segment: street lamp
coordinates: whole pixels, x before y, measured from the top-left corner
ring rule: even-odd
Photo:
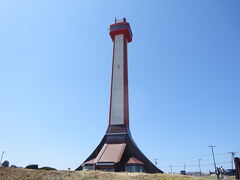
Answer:
[[[2,167],[2,162],[3,156],[6,151],[3,151],[1,157],[0,164]]]
[[[202,176],[201,169],[200,160],[202,159],[198,159],[199,168],[200,176]]]
[[[155,158],[155,164],[156,168],[158,163],[157,162],[157,158]]]
[[[229,152],[231,155],[232,169],[234,169],[234,155],[236,155],[236,152]]]
[[[217,176],[217,179],[219,180],[219,174],[218,174],[216,165],[214,153],[213,148],[216,147],[212,145],[208,146],[211,148],[212,152],[213,160],[214,162],[215,172]]]

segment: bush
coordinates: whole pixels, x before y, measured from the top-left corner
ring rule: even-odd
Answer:
[[[7,160],[3,162],[2,165],[4,167],[9,167],[9,160],[8,162]]]
[[[57,170],[57,169],[50,167],[46,167],[48,166],[39,168],[41,170]]]
[[[38,169],[38,165],[36,164],[31,164],[29,165],[28,165],[24,168],[29,169]]]

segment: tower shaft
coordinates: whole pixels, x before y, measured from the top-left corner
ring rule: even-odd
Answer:
[[[109,126],[116,125],[124,125],[129,126],[129,116],[128,95],[128,84],[127,55],[127,40],[124,34],[117,34],[119,35],[115,35],[113,42],[114,42],[113,49],[113,55],[112,70],[111,91],[110,105],[109,122]]]

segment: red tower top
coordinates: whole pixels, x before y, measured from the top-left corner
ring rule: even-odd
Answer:
[[[115,35],[122,34],[124,34],[128,42],[131,42],[132,40],[132,35],[133,37],[130,25],[127,21],[126,23],[126,18],[121,19],[117,20],[115,17],[115,23],[111,25],[110,26],[109,30],[111,31],[109,33],[113,41],[114,41]]]

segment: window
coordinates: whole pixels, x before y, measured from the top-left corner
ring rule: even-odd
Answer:
[[[107,172],[114,172],[114,168],[100,168],[99,170]]]
[[[89,170],[93,170],[93,168],[94,170],[93,165],[84,165],[83,168],[83,170],[87,170],[85,171]]]
[[[110,28],[110,31],[124,28],[129,28],[129,25],[125,24],[127,25],[122,25],[114,26]]]
[[[130,172],[145,172],[144,167],[141,165],[126,165],[125,167],[125,171]]]

